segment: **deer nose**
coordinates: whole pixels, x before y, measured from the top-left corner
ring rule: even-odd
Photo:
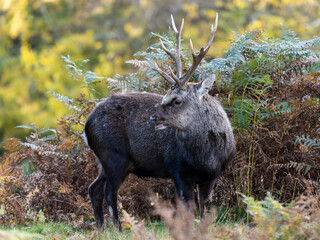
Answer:
[[[158,118],[159,117],[155,114],[154,114],[150,117],[150,121],[155,122]]]

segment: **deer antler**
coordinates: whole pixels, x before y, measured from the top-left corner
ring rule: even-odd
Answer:
[[[184,76],[182,76],[182,65],[180,56],[181,36],[182,31],[184,23],[184,18],[182,21],[179,32],[177,29],[174,20],[173,16],[171,14],[172,26],[176,36],[177,42],[177,47],[176,52],[170,52],[164,45],[161,39],[160,40],[161,45],[164,51],[175,61],[176,67],[176,76],[170,67],[171,76],[161,69],[155,64],[155,70],[166,80],[173,85],[177,85],[182,88],[190,79],[193,75],[197,67],[201,61],[207,53],[209,49],[214,37],[214,33],[216,32],[218,23],[218,14],[216,14],[215,25],[211,27],[211,31],[209,40],[205,48],[202,47],[198,55],[194,54],[193,44],[190,38],[190,43],[191,51],[193,58],[193,63]]]
[[[179,79],[181,78],[182,72],[182,65],[180,56],[181,36],[182,31],[184,23],[184,19],[182,19],[182,24],[181,22],[180,30],[178,31],[175,24],[173,16],[171,14],[172,27],[175,33],[177,41],[177,47],[176,52],[170,52],[164,45],[161,39],[160,40],[161,45],[164,51],[175,61],[176,67],[177,76],[175,76],[171,68],[170,67],[172,77],[170,76],[155,64],[155,66],[154,70],[156,70],[163,77],[169,82],[173,85],[177,84],[180,85]]]

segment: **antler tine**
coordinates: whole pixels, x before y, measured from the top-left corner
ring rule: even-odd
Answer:
[[[182,19],[182,20],[179,32],[178,30],[177,30],[173,16],[174,15],[171,15],[172,25],[174,31],[176,35],[177,47],[176,52],[174,58],[173,58],[176,64],[177,74],[177,78],[180,79],[182,75],[182,65],[180,56],[181,40],[181,36],[184,24],[184,19]]]
[[[177,84],[180,86],[181,84],[179,80],[181,78],[182,74],[182,65],[180,57],[181,36],[181,34],[184,23],[184,18],[182,21],[179,32],[176,27],[173,16],[171,15],[172,26],[173,30],[175,33],[177,41],[177,47],[175,52],[172,52],[167,49],[164,45],[163,41],[160,38],[160,43],[163,49],[174,61],[176,65],[177,76],[174,75],[172,69],[170,69],[172,77],[170,76],[158,67],[154,68],[154,70],[158,71],[161,76],[162,76],[172,84],[174,85]]]
[[[164,45],[161,39],[159,39],[160,41],[160,43],[163,49],[168,55],[174,59],[174,53],[170,52]]]
[[[175,75],[171,67],[169,67],[171,74],[173,78],[178,85],[180,84],[179,81],[178,77]]]
[[[186,82],[188,82],[193,75],[197,67],[208,51],[209,50],[214,37],[214,33],[216,32],[218,23],[218,12],[216,15],[215,21],[215,25],[214,28],[212,24],[211,29],[211,31],[209,40],[205,48],[202,47],[200,50],[199,54],[197,56],[194,52],[192,41],[190,38],[190,45],[191,51],[193,58],[193,63],[186,73],[181,79],[180,77],[180,83],[182,87]]]
[[[158,66],[155,62],[155,67],[152,69],[158,72],[163,78],[167,80],[170,84],[175,85],[177,82],[178,81],[174,78],[173,78],[164,71],[158,67]],[[170,70],[172,71],[171,68]]]
[[[209,49],[214,38],[214,35],[217,29],[218,23],[218,13],[216,13],[215,23],[214,27],[212,23],[211,27],[211,31],[209,40],[206,47],[205,47],[204,51],[207,53]]]
[[[174,19],[172,13],[171,16],[171,20],[173,29],[176,34],[178,33],[178,31],[176,27]]]
[[[177,84],[178,86],[183,87],[190,79],[193,75],[197,67],[208,51],[214,38],[214,35],[217,29],[218,21],[218,12],[215,19],[215,26],[211,25],[211,31],[210,35],[209,40],[205,48],[201,48],[199,53],[197,56],[194,52],[192,41],[190,38],[190,46],[193,59],[192,66],[188,70],[182,78],[182,65],[180,56],[181,38],[181,34],[183,29],[184,23],[184,18],[182,21],[179,31],[178,31],[173,17],[171,14],[172,28],[175,33],[177,41],[177,45],[176,52],[172,52],[167,49],[164,45],[161,39],[160,40],[161,45],[164,51],[174,60],[176,65],[177,75],[175,76],[171,68],[170,69],[172,77],[157,66],[154,69],[171,84],[173,85]]]

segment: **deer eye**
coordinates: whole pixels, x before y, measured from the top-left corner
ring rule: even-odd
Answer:
[[[181,105],[182,101],[179,99],[175,99],[172,103],[173,106],[177,106]]]

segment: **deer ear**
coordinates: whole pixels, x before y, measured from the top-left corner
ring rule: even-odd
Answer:
[[[213,74],[211,75],[200,83],[198,84],[198,88],[197,92],[198,92],[199,99],[202,99],[203,96],[208,93],[210,89],[211,89],[213,84],[215,81],[215,74]]]

